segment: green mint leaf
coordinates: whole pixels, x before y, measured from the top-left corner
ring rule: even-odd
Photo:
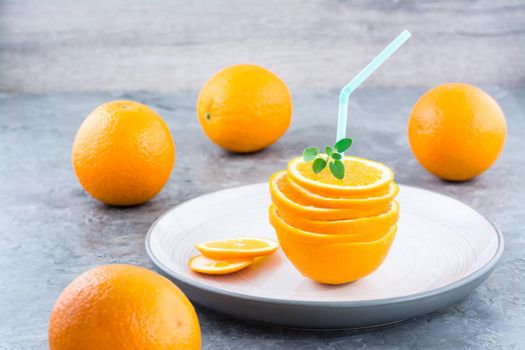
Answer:
[[[326,146],[325,149],[325,153],[330,157],[332,155],[333,151],[332,147],[328,146]]]
[[[332,153],[331,156],[334,160],[340,160],[342,159],[342,155],[339,153]]]
[[[330,162],[329,167],[332,174],[332,175],[338,179],[343,179],[344,177],[344,171],[345,173],[344,165],[340,160],[336,160],[332,162]]]
[[[319,149],[315,147],[307,147],[303,152],[303,158],[306,163],[315,159],[319,153]]]
[[[321,158],[317,158],[313,163],[312,169],[315,174],[317,174],[321,172],[326,166],[327,165],[327,161]]]
[[[344,138],[340,140],[334,145],[334,147],[337,151],[341,153],[344,152],[351,147],[352,143],[352,139],[350,138]]]

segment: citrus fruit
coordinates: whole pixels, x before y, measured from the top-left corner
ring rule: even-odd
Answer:
[[[362,240],[366,240],[370,238],[380,236],[385,233],[397,222],[399,215],[399,206],[397,202],[393,201],[385,212],[375,216],[344,220],[310,220],[297,215],[291,215],[287,212],[279,211],[273,204],[270,208],[271,215],[277,215],[290,225],[298,229],[306,231],[313,234],[321,234],[318,236],[308,236],[312,238],[322,237],[328,234],[334,236],[343,236],[347,238],[353,237],[353,241]]]
[[[194,271],[201,273],[207,274],[220,275],[232,273],[240,270],[245,268],[253,263],[253,258],[236,259],[222,260],[217,260],[206,257],[202,255],[198,255],[191,258],[188,263],[189,268]]]
[[[343,179],[338,179],[333,176],[327,168],[316,175],[312,170],[312,166],[311,162],[304,162],[301,156],[291,160],[288,164],[288,176],[299,185],[312,192],[322,196],[331,196],[342,197],[348,195],[352,196],[357,194],[362,195],[366,193],[371,196],[386,193],[394,177],[393,172],[384,164],[362,158],[350,156],[344,156],[345,175]]]
[[[249,64],[242,64],[228,67],[215,74],[202,88],[199,95],[197,105],[197,115],[203,130],[210,140],[219,146],[229,151],[243,153],[258,151],[276,142],[286,131],[291,123],[292,111],[292,99],[286,84],[275,74],[260,66]]]
[[[291,199],[292,195],[289,183],[286,179],[286,172],[281,171],[274,174],[270,179],[270,192],[272,201],[277,207],[280,212],[285,212],[287,216],[299,216],[313,220],[344,220],[377,215],[386,211],[389,204],[388,202],[378,205],[369,207],[337,208],[322,208],[311,206],[310,203],[301,201],[297,198]]]
[[[279,246],[276,241],[269,239],[257,237],[241,237],[229,239],[210,241],[197,244],[195,247],[206,257],[214,259],[227,259],[250,258],[271,254],[277,250]]]
[[[201,337],[199,322],[193,306],[182,292],[167,279],[147,269],[128,265],[108,265],[94,268],[82,274],[66,287],[56,302],[52,311],[49,326],[49,345],[51,350],[94,350],[107,349],[118,350],[141,349],[155,350],[174,349],[200,349]]]
[[[413,107],[408,124],[408,135],[411,148],[416,158],[427,171],[443,179],[454,181],[462,181],[470,179],[480,174],[491,166],[495,162],[503,148],[505,142],[507,129],[504,114],[496,101],[484,91],[472,85],[461,83],[447,83],[436,87],[423,94]]]
[[[97,199],[106,204],[119,206],[140,204],[147,201],[156,195],[163,187],[169,178],[175,159],[175,149],[172,137],[167,126],[159,115],[148,107],[140,103],[132,101],[112,101],[98,107],[88,115],[80,127],[75,138],[72,151],[72,161],[75,172],[79,181],[86,191]]]
[[[383,224],[373,225],[374,220],[370,220],[370,226],[366,228],[366,223],[362,230],[353,230],[346,233],[339,232],[335,234],[329,233],[330,234],[315,232],[298,228],[289,223],[286,219],[280,216],[276,206],[272,204],[269,211],[270,219],[270,223],[274,226],[279,225],[275,222],[280,221],[287,224],[288,232],[295,239],[316,244],[336,243],[355,242],[365,242],[377,240],[385,235],[398,220],[395,216],[388,218],[391,220],[383,220]],[[324,221],[329,223],[338,222],[340,221]],[[346,220],[349,221],[360,220],[362,219],[355,219],[353,220]]]
[[[340,284],[354,281],[371,273],[379,267],[388,253],[396,233],[397,225],[392,226],[389,231],[377,240],[362,242],[330,242],[329,237],[336,235],[323,235],[328,237],[326,243],[304,239],[300,234],[296,234],[297,229],[289,225],[277,216],[271,216],[271,223],[274,227],[283,250],[290,262],[305,276],[317,282],[327,284]]]
[[[297,202],[306,203],[312,206],[327,208],[347,208],[380,206],[384,206],[392,201],[399,191],[397,183],[391,182],[386,193],[373,197],[364,196],[360,198],[338,198],[326,197],[313,193],[296,183],[290,176],[286,176],[289,186],[289,198]]]

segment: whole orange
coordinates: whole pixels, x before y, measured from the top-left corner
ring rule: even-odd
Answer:
[[[243,153],[258,151],[276,142],[286,131],[291,123],[292,111],[292,99],[286,84],[275,74],[260,66],[248,64],[243,64],[225,68],[217,73],[205,83],[199,94],[197,105],[197,114],[201,125],[206,135],[216,144],[229,151]]]
[[[491,166],[495,162],[503,148],[505,142],[507,129],[504,115],[499,105],[492,97],[482,90],[474,86],[463,83],[447,83],[436,87],[423,94],[413,107],[408,124],[408,135],[411,148],[415,156],[425,169],[436,176],[451,181],[462,181],[470,179],[480,174]]]
[[[150,108],[140,103],[132,101],[112,101],[98,107],[88,115],[80,127],[75,138],[72,151],[72,161],[77,178],[86,191],[94,197],[104,203],[118,206],[139,204],[147,201],[156,195],[163,187],[168,180],[175,161],[175,147],[169,129],[161,117]]]
[[[97,267],[85,272],[68,285],[57,300],[52,311],[49,326],[49,345],[51,350],[131,350],[200,349],[201,339],[199,322],[193,306],[182,292],[167,279],[147,269],[129,265],[120,265],[116,264]]]

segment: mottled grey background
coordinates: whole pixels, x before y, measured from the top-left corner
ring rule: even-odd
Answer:
[[[262,182],[315,139],[318,144],[330,143],[334,139],[338,89],[406,26],[414,37],[351,98],[349,130],[355,141],[354,153],[385,162],[395,169],[398,181],[444,193],[461,200],[486,214],[501,228],[506,240],[506,251],[491,278],[464,301],[443,310],[395,325],[368,330],[333,332],[303,332],[252,325],[196,306],[203,331],[203,349],[348,349],[352,348],[431,349],[521,349],[525,347],[525,238],[524,176],[525,172],[525,2],[521,1],[300,1],[68,1],[0,1],[0,320],[0,349],[47,349],[47,322],[52,305],[62,289],[82,271],[101,264],[122,262],[151,267],[143,247],[144,235],[154,219],[175,204],[204,193],[243,184]],[[74,177],[69,158],[74,134],[84,117],[97,105],[115,98],[131,98],[148,104],[159,112],[171,127],[177,147],[177,162],[170,182],[154,200],[135,208],[117,209],[102,205],[85,194]],[[446,81],[465,81],[480,85],[500,102],[510,127],[506,149],[494,167],[475,180],[461,184],[445,183],[427,174],[414,159],[407,144],[406,123],[411,106],[426,89]],[[294,96],[294,120],[288,133],[275,146],[254,155],[228,154],[212,145],[201,132],[193,111],[197,94],[204,81],[220,67],[239,62],[259,63],[278,73],[289,85]]]

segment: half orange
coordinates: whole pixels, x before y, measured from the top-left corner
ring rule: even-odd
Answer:
[[[365,242],[357,242],[325,243],[309,241],[302,239],[298,239],[295,233],[297,229],[287,224],[284,220],[280,220],[277,216],[273,216],[271,223],[275,228],[281,247],[288,258],[297,269],[305,276],[317,282],[327,284],[340,284],[354,281],[370,274],[379,267],[387,255],[393,241],[397,229],[396,225],[392,226],[388,232],[379,239]],[[323,235],[328,238],[333,235]]]

